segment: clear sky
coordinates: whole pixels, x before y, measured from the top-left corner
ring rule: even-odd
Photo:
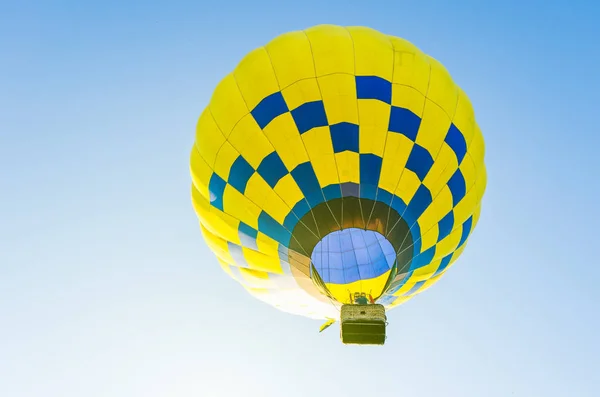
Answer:
[[[206,1],[19,1],[0,3],[0,397],[138,397],[307,396],[508,397],[598,397],[600,385],[600,291],[598,177],[599,116],[600,4],[592,0],[450,1],[400,0]],[[437,285],[389,314],[389,338],[384,348],[356,348],[341,345],[337,325],[319,335],[320,322],[282,313],[251,297],[223,272],[203,241],[191,204],[188,163],[196,122],[218,81],[249,51],[281,33],[322,23],[364,25],[407,39],[442,62],[471,98],[486,141],[489,181],[481,219],[462,257]]]

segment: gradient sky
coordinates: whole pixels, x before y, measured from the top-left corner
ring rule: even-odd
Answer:
[[[600,386],[600,264],[598,260],[598,201],[600,85],[600,3],[593,1],[426,1],[422,0],[184,1],[18,1],[0,3],[0,397],[217,397],[394,396],[421,397],[597,397]],[[481,219],[462,257],[436,286],[389,313],[389,338],[384,348],[355,348],[341,345],[337,325],[319,335],[320,322],[282,313],[249,296],[236,282],[228,278],[202,240],[190,199],[189,155],[197,119],[218,82],[248,52],[281,33],[322,23],[365,25],[409,40],[443,63],[472,100],[486,143],[489,180]]]

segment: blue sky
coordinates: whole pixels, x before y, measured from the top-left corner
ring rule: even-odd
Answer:
[[[526,397],[597,396],[599,386],[600,346],[598,235],[598,121],[600,6],[593,1],[313,1],[144,1],[24,1],[0,4],[0,396],[21,397],[287,396],[391,395],[395,396]],[[319,335],[318,322],[282,313],[254,299],[225,275],[203,242],[189,198],[188,156],[197,119],[218,81],[249,51],[279,34],[321,23],[368,26],[409,40],[442,62],[471,98],[486,141],[489,181],[481,219],[462,257],[440,283],[389,314],[389,338],[384,348],[351,348],[341,345],[336,326]]]

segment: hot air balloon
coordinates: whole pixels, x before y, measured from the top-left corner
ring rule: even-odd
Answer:
[[[470,101],[441,64],[404,39],[390,36],[369,28],[322,25],[284,34],[248,54],[217,86],[208,105],[200,115],[191,155],[192,199],[204,239],[226,273],[257,298],[285,312],[327,321],[323,328],[339,320],[342,343],[382,345],[386,338],[386,312],[419,294],[438,281],[463,251],[477,223],[486,184],[483,136],[477,124]]]

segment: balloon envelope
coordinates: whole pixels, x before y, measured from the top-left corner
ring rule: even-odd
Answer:
[[[485,190],[484,142],[468,97],[453,81],[443,65],[407,41],[368,28],[323,25],[284,34],[246,55],[235,69],[220,82],[198,122],[195,143],[191,151],[192,199],[206,243],[212,249],[224,270],[254,296],[285,311],[314,318],[336,318],[340,304],[351,302],[354,293],[365,293],[388,309],[404,302],[434,284],[461,254],[478,220],[481,200]]]

